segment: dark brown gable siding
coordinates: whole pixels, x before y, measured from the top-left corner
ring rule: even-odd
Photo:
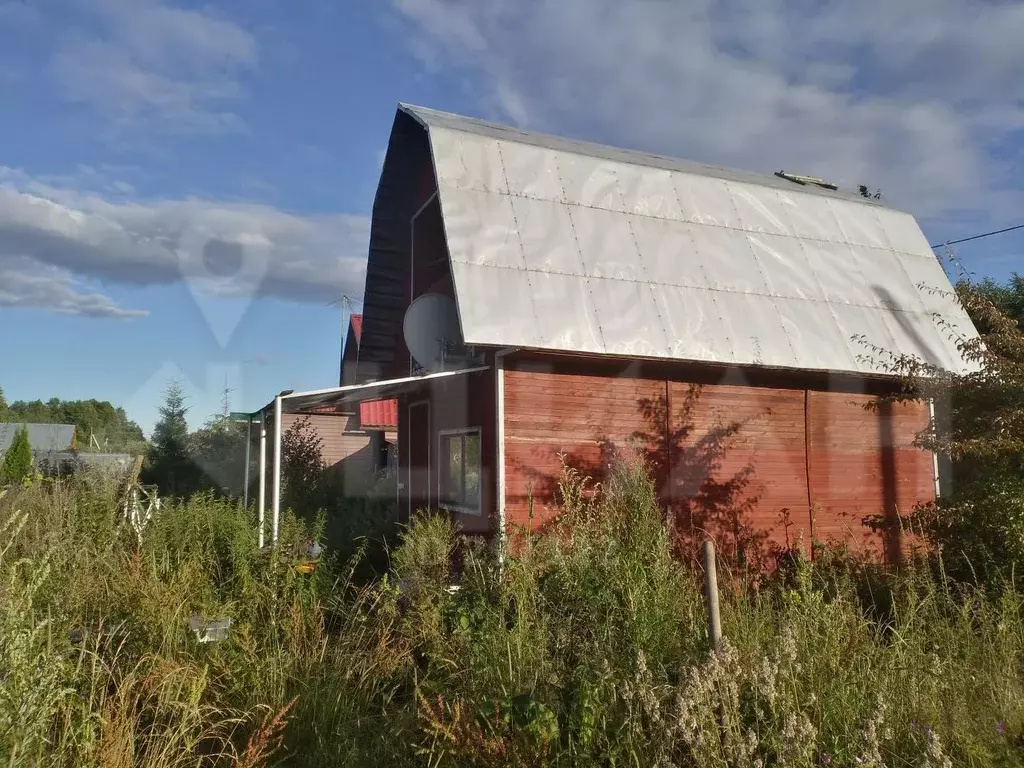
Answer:
[[[409,292],[411,231],[409,222],[417,210],[432,192],[433,174],[430,150],[425,130],[413,117],[399,111],[395,118],[388,149],[374,202],[364,294],[363,323],[360,344],[358,382],[391,377],[394,370],[408,372],[408,359],[402,336],[402,321],[410,300]]]
[[[925,404],[901,406],[890,413],[864,410],[874,396],[863,394],[866,384],[850,378],[754,373],[744,375],[684,366],[630,365],[548,359],[510,362],[505,377],[506,523],[527,526],[532,498],[535,527],[551,517],[560,469],[559,452],[575,467],[600,477],[612,446],[639,448],[651,467],[663,502],[671,509],[681,531],[706,530],[729,551],[741,547],[747,555],[816,538],[844,539],[856,549],[879,548],[885,543],[860,523],[863,518],[934,499],[931,455],[912,447],[915,434],[928,423]]]

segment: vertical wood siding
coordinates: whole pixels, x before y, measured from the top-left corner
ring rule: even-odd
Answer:
[[[913,447],[914,435],[928,424],[926,404],[895,405],[891,410],[867,410],[875,396],[850,390],[849,379],[837,383],[845,391],[829,391],[828,385],[810,377],[790,376],[788,381],[713,383],[706,374],[690,376],[668,366],[654,371],[636,367],[610,373],[606,367],[574,362],[543,363],[511,362],[505,374],[506,521],[512,525],[528,525],[532,500],[535,528],[554,515],[555,494],[563,455],[568,464],[601,479],[612,450],[631,446],[647,459],[662,499],[683,533],[699,528],[712,534],[726,547],[751,555],[802,541],[805,549],[812,539],[842,539],[856,549],[888,550],[899,544],[874,534],[861,523],[865,516],[890,514],[934,498],[931,455]]]
[[[810,430],[809,450],[812,497],[822,510],[815,516],[815,532],[818,537],[847,541],[856,549],[884,549],[881,553],[891,558],[898,543],[875,536],[861,523],[866,516],[881,516],[893,523],[896,512],[908,512],[918,501],[928,501],[935,498],[932,455],[913,446],[915,436],[928,425],[928,408],[924,403],[894,405],[873,410],[866,407],[876,398],[865,394],[811,391],[808,402]]]

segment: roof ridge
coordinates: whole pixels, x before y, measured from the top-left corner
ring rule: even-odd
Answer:
[[[399,101],[399,110],[413,118],[429,131],[432,123],[449,122],[448,128],[487,136],[491,138],[533,145],[570,153],[673,171],[784,190],[797,194],[807,194],[859,203],[873,207],[897,210],[876,200],[867,198],[852,190],[807,185],[786,177],[796,175],[791,172],[779,177],[778,172],[760,172],[710,164],[667,154],[629,148],[561,135],[525,129],[484,119],[407,103]]]

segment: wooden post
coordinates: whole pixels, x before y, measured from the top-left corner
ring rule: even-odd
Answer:
[[[705,572],[705,593],[708,612],[709,634],[713,653],[717,655],[722,651],[722,637],[717,578],[717,570],[714,543],[711,539],[703,541],[703,557]],[[720,701],[716,712],[722,748],[728,758],[729,752],[728,735],[725,723],[725,712],[724,703]]]
[[[713,650],[717,655],[721,650],[722,639],[716,564],[714,542],[706,539],[703,543],[703,557],[705,572],[705,593],[708,612],[709,634]]]

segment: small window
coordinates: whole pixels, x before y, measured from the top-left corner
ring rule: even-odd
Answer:
[[[481,474],[479,430],[470,430],[457,433],[440,433],[440,451],[439,494],[441,505],[457,511],[474,514],[480,512],[480,478]]]

